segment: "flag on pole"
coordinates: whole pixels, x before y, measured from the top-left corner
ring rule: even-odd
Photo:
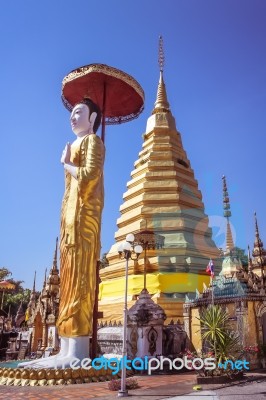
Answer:
[[[207,272],[211,275],[212,279],[214,276],[214,264],[212,260],[211,258],[207,266],[206,271]]]

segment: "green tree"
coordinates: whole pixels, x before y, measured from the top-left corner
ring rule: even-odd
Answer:
[[[4,280],[10,275],[12,275],[11,271],[7,270],[9,269],[5,267],[0,267],[0,281]]]
[[[248,266],[248,257],[245,253],[245,249],[242,249],[238,247],[234,247],[233,251],[236,255],[237,258],[240,259],[244,268]]]
[[[19,291],[12,293],[7,294],[5,300],[5,306],[4,308],[6,312],[8,312],[10,307],[10,313],[15,316],[22,301],[23,310],[26,311],[27,306],[29,302],[31,293],[30,289],[25,289],[21,288]]]

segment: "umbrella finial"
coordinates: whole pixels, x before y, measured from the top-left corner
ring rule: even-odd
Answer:
[[[163,42],[163,38],[161,34],[159,37],[159,53],[158,60],[160,71],[161,72],[163,73],[164,66],[165,60],[164,51]]]
[[[154,110],[153,108],[152,114],[163,112],[165,112],[169,113],[170,111],[170,107],[168,102],[167,97],[166,89],[163,77],[163,72],[165,60],[163,44],[163,39],[161,35],[159,38],[159,51],[158,60],[160,72],[159,84],[158,84],[156,100],[154,106]]]

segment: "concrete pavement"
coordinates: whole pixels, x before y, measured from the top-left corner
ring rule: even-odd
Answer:
[[[219,400],[219,396],[213,391],[197,391],[199,392],[188,393],[190,394],[178,396],[170,398],[167,398],[167,400]]]
[[[252,392],[250,388],[254,381],[253,389],[259,381],[265,387],[265,391],[261,390],[259,393],[263,393],[263,397],[256,397],[260,400],[265,397],[266,389],[266,370],[262,371],[248,372],[244,380],[221,385],[202,385],[202,391],[193,391],[193,387],[196,383],[196,375],[192,372],[181,373],[173,375],[156,375],[146,376],[148,375],[135,376],[140,386],[138,389],[128,391],[130,400],[161,400],[165,399],[170,400],[211,400],[226,399],[225,395],[226,391],[234,393],[234,397],[228,397],[228,399],[242,398],[241,393]],[[8,386],[0,386],[0,399],[11,400],[39,400],[43,399],[60,400],[66,399],[77,400],[93,399],[108,400],[113,400],[117,399],[117,392],[110,391],[108,388],[108,382],[101,382],[99,383],[80,384],[61,386],[28,387]],[[256,400],[253,396],[251,400]]]

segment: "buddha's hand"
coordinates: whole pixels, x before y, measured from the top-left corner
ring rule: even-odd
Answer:
[[[71,150],[71,146],[69,142],[68,142],[65,147],[62,154],[61,159],[61,163],[64,164],[69,164],[70,162]]]

